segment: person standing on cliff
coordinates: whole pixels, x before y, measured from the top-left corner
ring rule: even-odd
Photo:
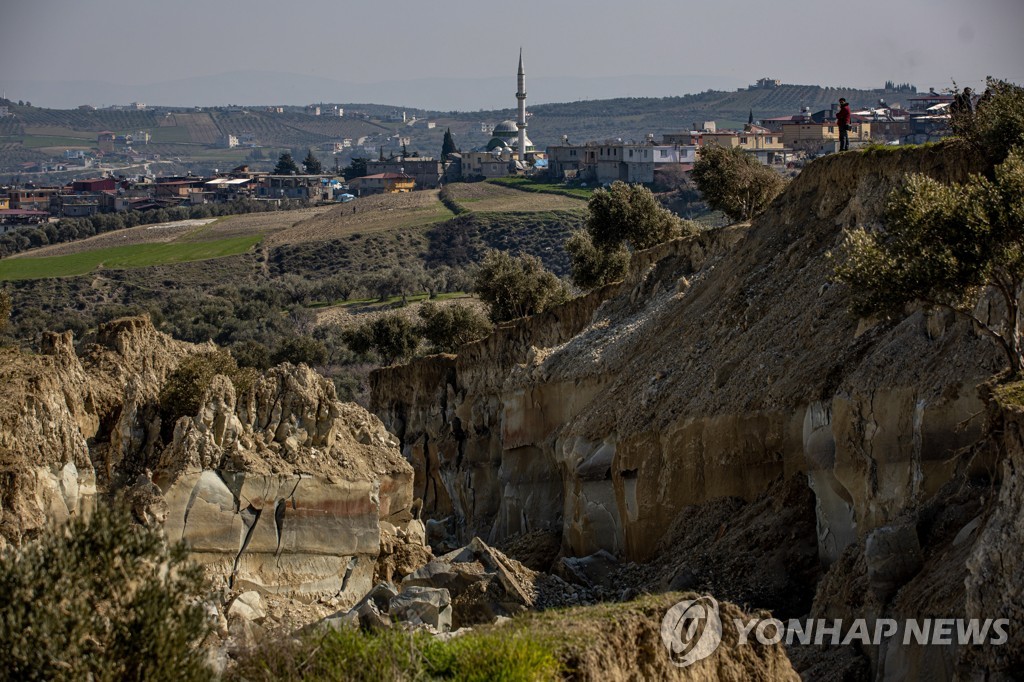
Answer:
[[[845,98],[839,98],[840,107],[836,117],[839,130],[840,151],[845,151],[849,149],[849,135],[851,116],[849,105]]]

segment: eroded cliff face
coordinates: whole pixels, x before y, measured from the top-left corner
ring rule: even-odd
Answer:
[[[940,147],[875,154],[841,154],[812,163],[760,219],[748,226],[735,226],[664,245],[636,255],[627,279],[543,315],[509,324],[455,356],[435,356],[373,374],[372,408],[402,441],[403,451],[416,468],[416,489],[431,516],[455,515],[467,537],[476,533],[494,542],[519,532],[558,529],[566,554],[585,555],[601,549],[633,559],[648,559],[682,509],[728,495],[752,501],[777,479],[803,475],[815,493],[819,552],[826,562],[834,561],[848,545],[933,495],[951,477],[959,449],[981,436],[984,414],[975,387],[1001,367],[995,348],[965,323],[947,316],[914,312],[899,320],[873,324],[848,315],[846,294],[829,280],[834,267],[827,254],[840,245],[844,228],[878,223],[887,194],[909,172],[923,172],[948,181],[964,181],[969,169],[956,149]]]
[[[0,397],[0,449],[5,464],[0,509],[0,534],[6,543],[18,543],[50,522],[59,522],[99,501],[96,497],[122,491],[141,521],[163,524],[170,539],[188,542],[193,556],[231,587],[309,598],[334,596],[342,603],[355,601],[369,590],[380,543],[380,520],[407,521],[412,501],[412,470],[379,420],[358,406],[338,402],[332,384],[305,366],[284,365],[271,369],[240,396],[228,378],[217,375],[203,391],[198,414],[179,418],[169,442],[162,441],[157,397],[169,374],[187,355],[209,348],[177,342],[156,331],[147,318],[129,318],[101,327],[96,343],[77,357],[69,334],[50,336],[43,355],[32,356],[5,349],[2,376],[5,392]]]

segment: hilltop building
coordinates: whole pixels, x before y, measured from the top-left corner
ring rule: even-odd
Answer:
[[[496,150],[501,153],[507,150],[513,152],[516,159],[520,164],[525,164],[527,160],[527,154],[535,151],[535,147],[527,135],[527,123],[525,73],[523,62],[522,51],[520,52],[517,77],[517,97],[518,120],[506,120],[496,125],[491,132],[492,137],[486,146],[486,151],[491,152]]]
[[[545,154],[537,150],[527,134],[527,121],[525,75],[522,52],[520,51],[517,78],[517,120],[502,121],[489,130],[491,137],[485,146],[461,153],[459,159],[462,177],[467,179],[503,177],[527,170],[545,159]],[[488,129],[486,124],[481,124],[482,130]]]

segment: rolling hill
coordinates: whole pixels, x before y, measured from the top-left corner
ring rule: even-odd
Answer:
[[[0,172],[15,170],[21,162],[58,157],[66,148],[95,148],[97,131],[109,130],[120,134],[151,133],[150,144],[136,149],[163,155],[222,164],[245,160],[247,149],[219,149],[220,141],[229,134],[270,150],[262,162],[269,165],[278,149],[302,149],[340,140],[367,138],[393,152],[400,150],[394,135],[411,138],[407,149],[434,156],[439,152],[444,132],[449,127],[464,150],[486,143],[488,135],[480,126],[516,117],[514,109],[468,112],[446,112],[368,104],[341,104],[349,112],[358,111],[367,118],[312,116],[293,106],[280,113],[261,107],[221,107],[202,110],[160,107],[145,111],[82,110],[57,110],[11,104],[12,117],[0,120]],[[882,97],[891,102],[906,102],[907,94],[879,89],[868,90],[810,85],[783,85],[777,88],[703,92],[675,97],[592,100],[530,106],[530,137],[539,148],[556,143],[566,136],[573,142],[614,138],[641,140],[650,133],[656,136],[689,128],[693,124],[716,119],[720,127],[739,126],[753,113],[755,120],[796,113],[803,107],[820,111],[845,96],[855,107],[873,105]],[[409,122],[392,119],[406,112]]]

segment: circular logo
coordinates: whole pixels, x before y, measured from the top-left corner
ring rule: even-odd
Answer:
[[[668,610],[660,626],[662,640],[668,650],[671,662],[678,667],[686,667],[711,655],[721,643],[722,631],[718,602],[712,596],[702,596],[697,599],[680,601]]]

